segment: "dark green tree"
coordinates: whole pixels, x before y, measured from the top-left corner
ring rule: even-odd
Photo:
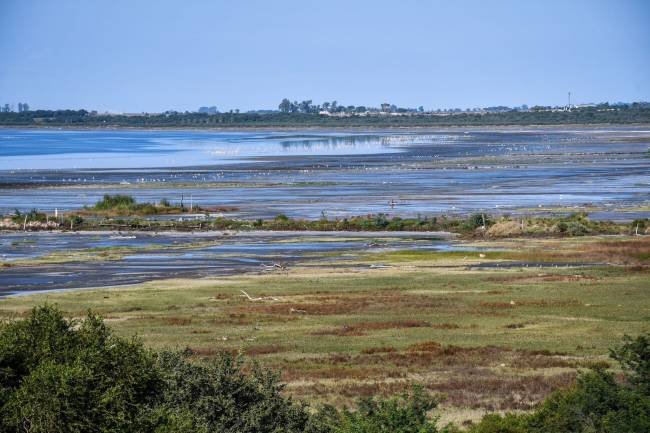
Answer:
[[[288,113],[290,111],[291,107],[291,102],[286,98],[284,98],[279,105],[279,110],[284,113]]]

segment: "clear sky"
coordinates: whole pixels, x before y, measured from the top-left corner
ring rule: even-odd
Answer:
[[[410,107],[443,108],[530,104],[563,105],[570,90],[576,103],[650,100],[650,0],[475,0],[444,1],[404,0],[298,0],[294,1],[176,0],[0,0],[0,103],[28,102],[32,108],[82,108],[122,112],[195,110],[202,105],[216,105],[219,110],[276,108],[282,98],[337,101],[346,105],[379,105],[382,101]]]

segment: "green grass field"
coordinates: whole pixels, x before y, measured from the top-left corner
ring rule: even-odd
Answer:
[[[82,316],[89,309],[104,316],[109,325],[122,335],[138,335],[149,347],[190,349],[196,358],[209,357],[222,350],[239,351],[281,372],[288,393],[316,404],[326,402],[342,405],[365,395],[393,395],[417,382],[445,397],[443,406],[449,420],[477,419],[484,411],[526,410],[554,390],[571,383],[577,369],[608,363],[608,348],[618,344],[623,335],[650,331],[650,241],[645,237],[590,238],[482,241],[480,245],[501,248],[499,252],[475,253],[406,251],[364,255],[360,258],[332,257],[337,265],[298,266],[283,272],[197,280],[167,280],[120,288],[51,293],[0,299],[0,316],[7,319],[23,316],[32,306],[47,302],[56,304],[71,316]],[[511,260],[536,262],[599,263],[588,267],[529,267],[477,269],[470,265],[479,262],[506,263]],[[258,299],[250,301],[241,290]],[[371,268],[377,262],[386,267]]]

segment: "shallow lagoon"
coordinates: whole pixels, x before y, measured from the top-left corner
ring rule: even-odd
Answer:
[[[622,219],[647,215],[650,204],[650,132],[642,127],[567,129],[405,131],[266,131],[238,132],[190,131],[116,131],[0,130],[0,213],[36,208],[48,211],[73,209],[95,203],[104,193],[126,193],[148,202],[164,198],[201,205],[238,207],[231,216],[247,218],[270,217],[282,213],[292,217],[319,218],[324,212],[329,218],[380,212],[402,216],[458,214],[480,211],[495,213],[547,213],[554,208],[597,211],[608,218]]]
[[[192,233],[136,233],[122,234],[111,232],[99,233],[19,232],[5,234],[0,241],[0,262],[13,265],[0,269],[0,296],[31,293],[35,291],[112,286],[137,283],[164,278],[221,276],[244,272],[265,272],[278,270],[273,264],[290,265],[294,263],[328,265],[331,253],[357,254],[364,251],[377,252],[406,249],[421,249],[446,251],[459,249],[473,252],[473,247],[454,243],[444,235],[435,233],[375,233],[277,232],[229,233],[220,232]],[[102,252],[119,254],[110,260]],[[58,254],[59,262],[52,262],[52,254]]]

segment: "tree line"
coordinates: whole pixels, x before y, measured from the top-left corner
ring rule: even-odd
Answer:
[[[322,112],[333,113],[359,114],[364,113],[424,113],[424,107],[420,106],[417,108],[409,108],[397,107],[396,105],[388,103],[382,103],[380,107],[369,107],[362,105],[358,106],[352,105],[345,105],[339,104],[336,100],[329,102],[324,102],[320,105],[314,104],[312,100],[304,100],[300,102],[296,101],[291,102],[288,98],[284,98],[278,106],[279,111],[283,113],[309,113],[313,114]]]
[[[510,125],[602,124],[650,123],[650,105],[637,103],[619,106],[600,106],[576,108],[569,110],[548,110],[535,107],[526,111],[513,110],[501,112],[455,112],[438,114],[417,112],[399,116],[377,115],[365,115],[353,112],[345,116],[322,115],[315,111],[327,107],[330,113],[340,107],[335,101],[316,106],[307,101],[300,103],[290,103],[289,111],[263,112],[228,112],[222,113],[170,112],[155,114],[127,115],[116,115],[102,114],[85,110],[35,110],[19,112],[0,112],[0,126],[19,126],[28,127],[51,126],[93,127],[215,127],[410,127]],[[354,107],[354,110],[362,109],[367,107]]]

